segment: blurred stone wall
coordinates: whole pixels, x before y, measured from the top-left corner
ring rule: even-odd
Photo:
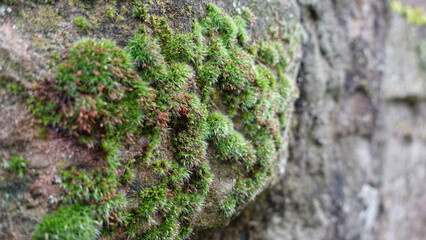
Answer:
[[[263,195],[226,229],[213,234],[211,239],[425,239],[426,230],[426,69],[421,60],[421,44],[426,37],[426,27],[412,26],[403,17],[391,11],[388,1],[344,0],[298,0],[307,37],[304,49],[304,56],[298,80],[301,92],[301,96],[296,105],[297,121],[293,134],[291,153],[285,174],[278,184]],[[413,0],[405,4],[417,4]]]

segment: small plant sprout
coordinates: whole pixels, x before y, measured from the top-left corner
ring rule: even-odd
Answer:
[[[10,161],[4,161],[4,168],[9,170],[11,172],[16,174],[21,177],[27,172],[29,161],[24,158],[21,156],[11,156],[10,159]]]

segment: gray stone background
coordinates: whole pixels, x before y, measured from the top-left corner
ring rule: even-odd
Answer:
[[[419,45],[426,37],[426,29],[408,24],[403,17],[391,11],[388,1],[344,0],[299,0],[300,11],[307,38],[304,47],[304,55],[298,81],[301,91],[301,96],[296,105],[297,124],[293,132],[289,161],[284,176],[277,185],[265,193],[226,229],[215,233],[210,239],[382,239],[387,240],[412,239],[426,239],[426,70],[420,61]],[[417,4],[426,5],[424,1],[402,1],[413,6]]]

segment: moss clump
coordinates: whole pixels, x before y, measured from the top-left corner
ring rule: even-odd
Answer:
[[[203,40],[198,38],[191,33],[186,34],[172,34],[166,35],[161,38],[162,51],[165,56],[167,61],[173,61],[192,62],[194,63],[202,61],[203,57],[203,51],[201,40]]]
[[[263,42],[259,50],[250,45],[250,37],[245,28],[255,22],[251,12],[244,10],[241,16],[232,18],[213,4],[208,4],[207,16],[199,21],[194,20],[192,32],[182,34],[171,30],[165,17],[151,16],[152,36],[143,28],[131,38],[126,48],[121,50],[108,40],[83,39],[64,51],[54,82],[40,85],[33,99],[33,111],[45,124],[59,127],[78,137],[89,146],[101,151],[104,158],[100,170],[70,167],[61,171],[64,209],[89,209],[97,214],[85,221],[96,221],[106,230],[121,227],[128,238],[155,239],[186,239],[190,237],[199,212],[203,209],[214,177],[208,159],[210,154],[221,163],[230,167],[230,174],[233,178],[233,187],[220,202],[220,207],[226,216],[232,216],[248,201],[254,198],[263,188],[272,172],[275,159],[281,143],[281,133],[288,111],[288,103],[293,100],[294,87],[285,74],[289,58],[281,40]],[[120,173],[120,150],[141,137],[146,137],[149,141],[141,156],[136,159],[122,160],[124,174]],[[147,22],[148,15],[147,6],[136,0],[133,16]],[[118,193],[119,179],[131,189],[126,199]],[[50,233],[54,226],[59,229],[65,228],[63,224],[59,223],[48,228],[40,227],[38,231]],[[57,217],[53,212],[41,225]],[[143,179],[138,175],[140,171],[151,178]],[[267,65],[254,64],[260,61]],[[233,120],[221,112],[226,112]],[[252,49],[251,54],[245,49]]]
[[[68,206],[63,206],[59,209],[43,219],[37,226],[35,233],[33,235],[33,239],[40,240],[47,240],[62,239],[66,240],[79,239],[95,239],[100,236],[101,231],[98,222],[92,218],[93,207],[83,207],[76,205],[70,205]]]
[[[114,7],[115,6],[109,5],[107,5],[105,9],[105,13],[108,18],[114,19],[117,13]]]
[[[27,172],[29,161],[24,158],[21,156],[11,156],[10,159],[10,161],[5,161],[4,159],[4,168],[9,170],[11,172],[17,174],[21,177]]]
[[[249,8],[245,7],[243,9],[242,7],[241,17],[250,25],[248,26],[253,26],[256,22],[256,17],[255,15]]]
[[[201,23],[204,28],[204,32],[208,34],[212,34],[217,31],[221,33],[223,38],[226,42],[230,42],[235,40],[238,31],[238,27],[230,16],[223,12],[223,11],[213,4],[208,4],[208,17],[203,19]]]
[[[58,66],[57,81],[54,87],[57,91],[57,98],[55,102],[50,99],[42,99],[34,104],[33,111],[38,115],[42,115],[44,124],[51,124],[60,126],[72,134],[91,144],[93,137],[115,136],[120,138],[136,132],[148,112],[147,108],[142,99],[150,103],[150,90],[145,82],[141,81],[134,70],[133,65],[128,54],[115,46],[114,42],[104,39],[97,41],[90,39],[83,39],[64,51],[62,63]],[[61,98],[67,100],[61,102]]]
[[[149,20],[150,16],[148,13],[148,5],[146,4],[142,4],[141,1],[136,1],[134,2],[135,6],[133,9],[133,15],[134,17],[143,21]]]
[[[163,56],[160,54],[161,50],[157,40],[151,38],[148,34],[142,33],[135,35],[130,41],[127,47],[127,50],[132,58],[136,63],[142,77],[144,77],[147,79],[154,79],[162,77],[165,73],[166,67],[167,67]]]
[[[272,65],[273,66],[279,63],[280,57],[280,56],[277,50],[271,43],[272,42],[262,42],[258,52],[258,58],[264,63],[268,65]]]
[[[250,37],[246,29],[247,25],[247,21],[243,18],[240,16],[236,16],[234,19],[236,25],[238,29],[237,34],[237,38],[238,42],[244,45],[250,41]]]
[[[187,88],[188,80],[194,77],[194,72],[191,66],[187,64],[183,63],[175,63],[168,67],[168,70],[167,68],[169,80],[168,82],[171,87],[177,89],[183,89]]]
[[[257,65],[255,66],[256,74],[255,80],[256,86],[261,92],[265,92],[270,91],[270,90],[275,88],[276,87],[276,83],[275,76],[271,71],[270,69],[261,67],[262,66]]]
[[[84,16],[78,16],[74,18],[74,25],[80,29],[78,30],[83,32],[89,30],[91,28],[91,24],[88,21]]]
[[[254,89],[252,85],[254,82],[255,71],[253,58],[237,44],[233,42],[226,43],[226,39],[222,38],[213,38],[212,43],[207,52],[207,58],[211,59],[210,63],[206,64],[207,68],[202,71],[202,75],[207,77],[204,80],[198,81],[203,84],[199,87],[208,87],[215,88],[223,92],[223,99],[224,103],[227,107],[227,113],[233,117],[239,109],[244,108],[245,104],[241,104],[245,97],[254,98]],[[215,71],[207,73],[210,69]],[[253,101],[251,98],[249,101]]]
[[[219,112],[214,112],[210,114],[208,119],[210,130],[210,136],[209,138],[216,150],[216,158],[224,161],[231,162],[235,162],[238,164],[244,164],[248,169],[254,163],[256,159],[253,147],[250,142],[246,140],[242,134],[234,130],[233,122],[224,115]]]
[[[117,194],[117,188],[119,184],[117,176],[119,163],[120,159],[118,155],[118,151],[120,147],[117,143],[110,140],[103,140],[102,146],[106,155],[105,160],[105,166],[101,169],[97,171],[80,171],[72,167],[68,170],[59,171],[62,177],[62,182],[61,186],[65,191],[65,195],[62,200],[64,203],[82,206],[93,206],[94,215],[93,218],[107,226],[111,226],[115,223],[122,224],[122,213],[125,202],[122,195]]]
[[[119,151],[122,141],[134,143],[133,137],[142,134],[139,130],[147,117],[149,105],[152,101],[151,89],[141,80],[134,70],[134,65],[130,60],[128,53],[116,47],[114,43],[108,40],[83,39],[64,51],[62,62],[58,67],[55,83],[42,83],[32,101],[32,109],[35,114],[41,116],[44,124],[58,126],[79,138],[91,148],[99,147],[103,150],[104,160],[103,166],[98,170],[77,169],[73,167],[59,171],[62,178],[62,187],[65,193],[61,203],[76,206],[67,210],[91,207],[90,221],[96,221],[106,229],[123,224],[126,202],[123,196],[116,191],[119,184],[118,168],[120,163]],[[49,224],[38,231],[54,232],[58,229],[65,232],[68,227],[67,223],[54,220],[56,216],[55,213],[45,219]],[[88,217],[75,213],[68,213],[77,217]],[[95,146],[95,142],[102,142],[101,146]],[[76,235],[83,234],[76,231]],[[150,124],[145,124],[148,129]],[[77,231],[79,227],[72,230]]]
[[[23,91],[23,86],[18,83],[8,83],[6,86],[6,90],[16,95]]]
[[[203,102],[206,102],[210,97],[210,95],[214,89],[214,87],[217,83],[220,75],[221,73],[220,69],[217,63],[213,61],[207,61],[202,67],[199,76],[198,83],[202,90],[203,100]]]

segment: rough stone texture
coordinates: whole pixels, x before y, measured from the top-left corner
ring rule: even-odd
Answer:
[[[383,100],[381,118],[382,128],[381,135],[383,144],[382,151],[382,164],[381,189],[380,187],[382,213],[377,227],[380,231],[380,239],[423,239],[426,234],[426,189],[423,185],[426,181],[426,70],[420,62],[418,48],[420,42],[426,39],[426,29],[411,26],[405,22],[403,18],[393,15],[389,22],[389,36],[391,36],[386,43],[386,65],[384,69],[383,88]]]
[[[404,18],[392,12],[387,1],[354,1],[350,0],[332,1],[299,0],[307,36],[299,79],[301,96],[296,105],[297,123],[294,130],[290,156],[285,175],[275,186],[265,193],[226,229],[213,233],[212,239],[424,239],[426,222],[426,140],[425,136],[426,126],[426,69],[422,68],[417,47],[426,36],[426,29],[413,26],[407,23]],[[415,6],[416,1],[402,1]]]

